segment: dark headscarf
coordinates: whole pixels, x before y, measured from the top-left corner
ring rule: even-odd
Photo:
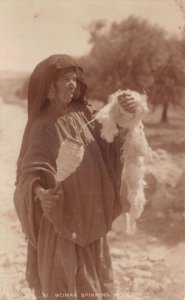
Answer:
[[[80,93],[78,99],[72,99],[72,101],[80,101],[85,103],[85,95],[87,88],[87,86],[83,78],[83,72],[82,68],[78,65],[74,59],[68,55],[64,54],[60,54],[56,55],[53,55],[42,61],[38,64],[32,73],[30,77],[28,89],[28,121],[24,133],[20,152],[19,157],[17,163],[17,175],[16,184],[20,175],[19,173],[21,160],[26,150],[28,137],[29,135],[30,129],[34,121],[37,117],[42,109],[45,107],[48,102],[47,97],[49,87],[57,72],[64,69],[73,68],[75,69],[77,78],[77,84],[80,88]]]

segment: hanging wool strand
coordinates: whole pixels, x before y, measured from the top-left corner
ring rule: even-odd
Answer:
[[[135,91],[127,90],[124,92],[130,92],[135,101],[135,113],[133,114],[126,111],[120,106],[117,99],[119,95],[123,94],[124,91],[119,90],[111,95],[108,105],[106,105],[97,113],[96,118],[102,125],[101,134],[102,137],[109,142],[113,141],[115,137],[121,129],[127,129],[122,148],[121,160],[124,164],[121,180],[121,197],[124,197],[125,182],[127,187],[127,199],[130,204],[130,211],[126,215],[126,230],[128,234],[134,234],[136,229],[136,220],[140,217],[145,205],[146,201],[144,192],[144,188],[146,184],[144,179],[145,169],[145,160],[152,157],[152,151],[148,145],[144,131],[144,127],[141,121],[146,113],[148,112],[146,94],[140,94]]]

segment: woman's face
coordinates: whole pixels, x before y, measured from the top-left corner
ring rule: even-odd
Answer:
[[[52,106],[54,106],[57,111],[60,111],[70,103],[74,95],[77,88],[76,75],[76,74],[75,70],[69,70],[67,71],[63,71],[59,74],[50,87],[49,94],[48,96],[50,100]]]
[[[76,72],[72,70],[71,71],[67,71],[66,73],[60,75],[56,82],[55,81],[56,95],[58,99],[61,103],[66,104],[70,103],[73,97],[77,86],[76,77]]]

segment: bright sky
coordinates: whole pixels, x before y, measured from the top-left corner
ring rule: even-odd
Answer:
[[[93,20],[102,19],[106,19],[109,23],[114,20],[120,21],[131,15],[139,16],[159,25],[170,32],[178,34],[181,30],[184,23],[183,15],[181,10],[174,0],[0,0],[0,43],[1,47],[0,62],[0,70],[20,70],[31,71],[39,61],[52,54],[61,53],[65,53],[77,56],[85,54],[89,51],[88,36],[88,31],[84,28]]]

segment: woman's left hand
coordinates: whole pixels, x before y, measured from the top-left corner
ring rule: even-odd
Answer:
[[[124,92],[117,97],[119,105],[126,111],[130,113],[135,113],[135,100],[131,93],[132,92],[127,91],[125,92]]]

